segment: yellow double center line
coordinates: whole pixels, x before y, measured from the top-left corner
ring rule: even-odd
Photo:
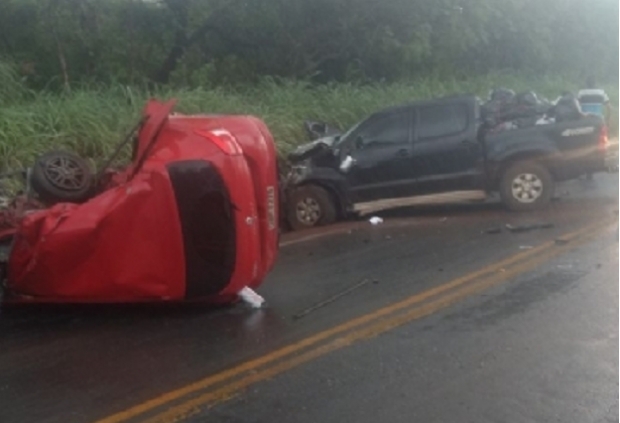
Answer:
[[[239,391],[255,383],[268,379],[326,354],[357,342],[380,334],[419,318],[427,316],[452,304],[535,267],[598,236],[609,225],[609,221],[590,225],[561,237],[567,243],[559,245],[551,241],[514,255],[432,289],[428,290],[321,332],[252,360],[167,393],[100,420],[95,423],[123,423],[144,417],[143,423],[169,423],[179,421],[200,412],[202,408],[209,407],[226,400]],[[164,408],[159,413],[155,410]]]

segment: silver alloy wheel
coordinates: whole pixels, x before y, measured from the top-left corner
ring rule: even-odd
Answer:
[[[319,204],[315,199],[310,197],[299,200],[296,206],[296,213],[297,219],[307,225],[313,225],[317,223],[321,217],[321,208]]]
[[[87,183],[87,176],[82,166],[76,160],[71,157],[57,156],[43,162],[43,172],[51,184],[58,188],[68,191],[76,191],[84,188]]]
[[[529,173],[523,173],[516,176],[513,180],[511,185],[513,198],[522,203],[534,203],[542,194],[544,189],[542,180],[535,174]]]

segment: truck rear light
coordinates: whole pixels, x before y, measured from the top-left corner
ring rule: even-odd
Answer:
[[[222,130],[213,130],[209,131],[203,130],[196,130],[195,132],[196,134],[209,140],[222,151],[226,154],[231,155],[242,155],[242,148],[228,131]]]
[[[608,130],[606,125],[603,125],[600,132],[598,142],[598,146],[599,150],[605,150],[609,147]]]

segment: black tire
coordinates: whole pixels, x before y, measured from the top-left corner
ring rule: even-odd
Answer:
[[[325,189],[315,185],[305,185],[295,189],[289,194],[286,207],[287,213],[287,219],[290,225],[293,230],[300,230],[330,224],[336,221],[337,214],[335,205],[331,196]]]
[[[32,188],[43,202],[49,203],[66,202],[79,203],[85,201],[92,196],[94,175],[88,162],[75,154],[63,151],[53,151],[44,154],[37,159],[32,169],[30,180]]]
[[[509,166],[502,175],[500,183],[500,196],[505,206],[509,209],[515,211],[526,211],[538,209],[549,203],[553,195],[555,186],[554,180],[547,168],[539,163],[531,161],[517,162]]]

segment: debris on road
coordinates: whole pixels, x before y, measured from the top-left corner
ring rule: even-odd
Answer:
[[[538,229],[546,229],[554,227],[554,224],[549,222],[544,222],[540,223],[526,224],[518,225],[506,224],[505,227],[509,232],[514,233],[518,233],[530,231]],[[502,227],[490,227],[483,231],[483,233],[490,234],[498,234],[503,232]],[[522,246],[521,249],[525,249],[529,246]]]
[[[372,282],[374,284],[378,283],[378,281],[370,279],[364,279],[356,284],[336,294],[331,297],[312,306],[292,316],[295,321],[323,307],[332,303],[342,297],[367,284]]]
[[[252,289],[246,286],[238,293],[239,297],[247,304],[254,308],[261,308],[265,301],[263,297],[258,294]]]
[[[369,221],[372,225],[377,225],[383,223],[383,219],[382,218],[377,216],[374,216],[370,218]]]
[[[544,222],[542,223],[538,223],[518,225],[506,224],[505,226],[510,232],[515,233],[525,232],[538,229],[546,229],[554,227],[554,224],[549,222]]]

